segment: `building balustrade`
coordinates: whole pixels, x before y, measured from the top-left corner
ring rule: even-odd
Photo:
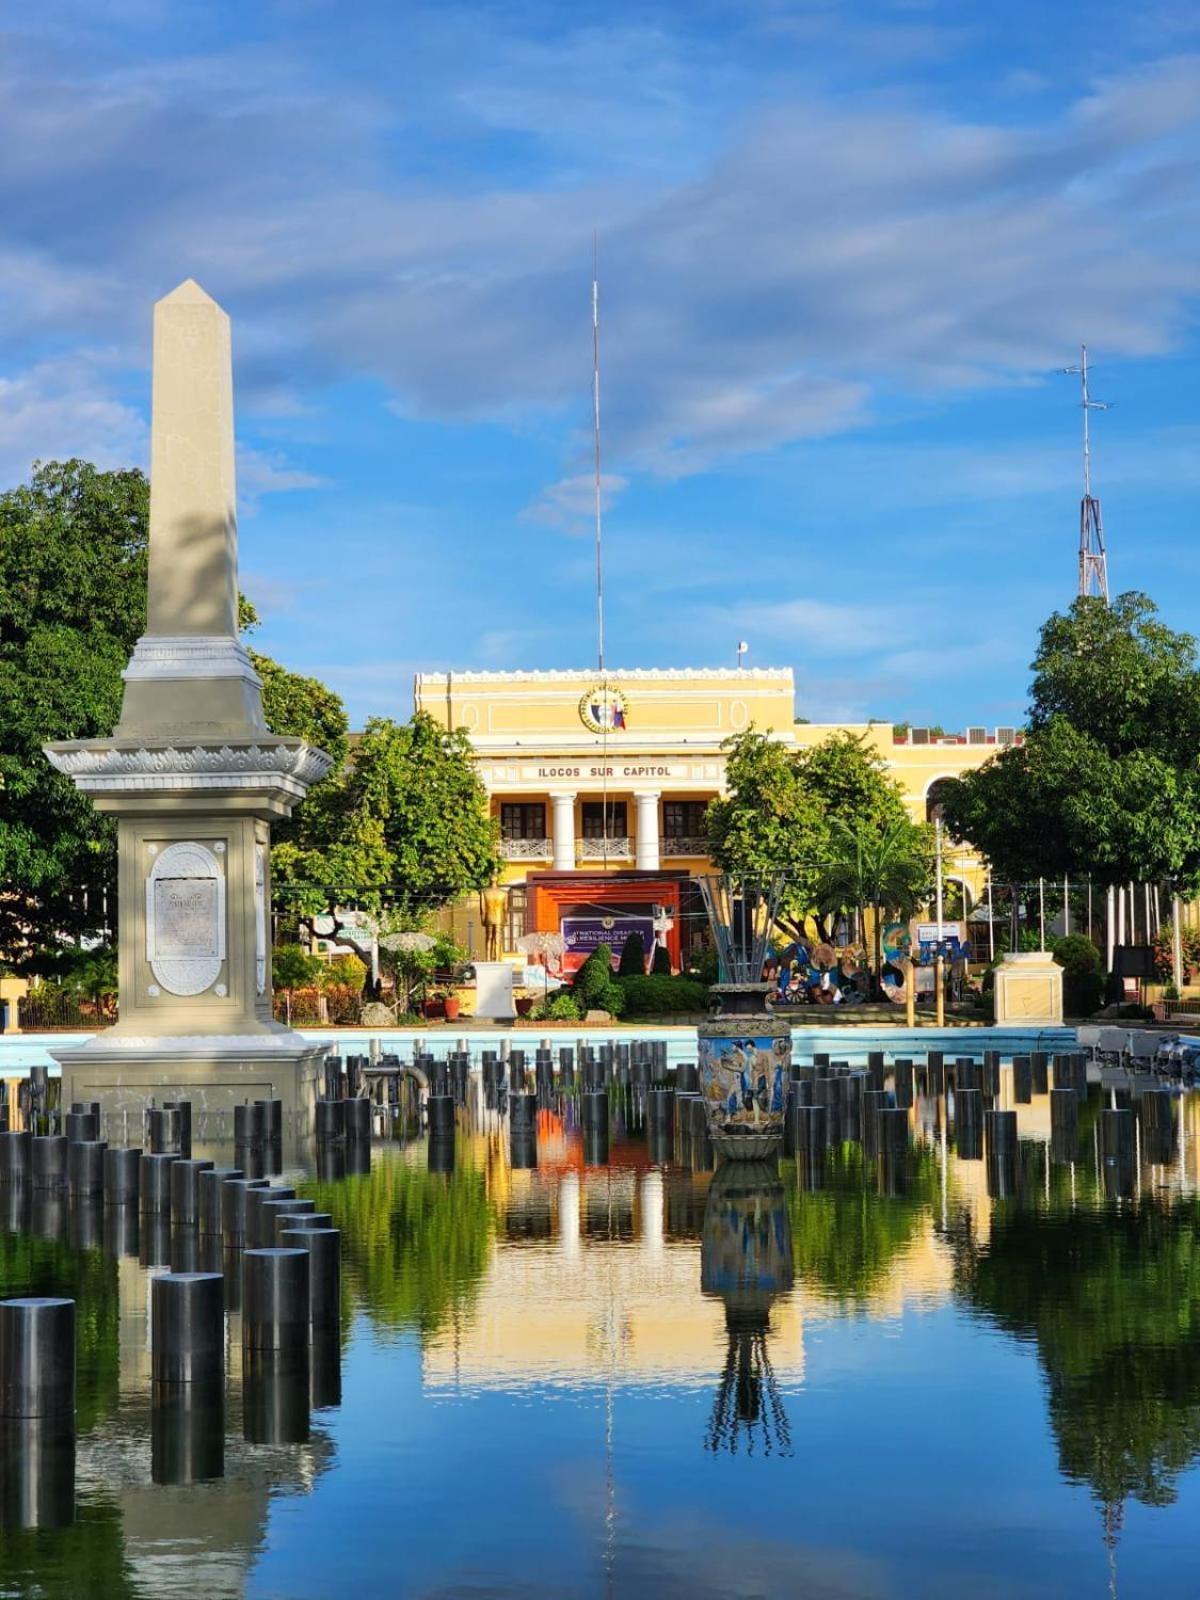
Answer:
[[[618,859],[630,859],[634,854],[633,842],[628,836],[611,836],[606,839],[602,838],[587,838],[579,840],[576,847],[577,861],[602,861]]]
[[[707,858],[709,854],[709,844],[706,836],[681,836],[664,836],[661,842],[661,854],[665,857],[672,857],[676,858],[689,857]]]
[[[500,851],[503,858],[510,861],[539,861],[553,859],[553,841],[548,838],[508,838],[501,841]]]

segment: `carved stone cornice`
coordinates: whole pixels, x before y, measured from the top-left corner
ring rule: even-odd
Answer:
[[[329,773],[331,757],[302,740],[266,738],[243,743],[234,741],[149,741],[97,740],[61,742],[44,747],[53,767],[72,779],[80,790],[91,795],[165,793],[200,795],[217,791],[269,792],[295,803],[303,797],[309,787]]]

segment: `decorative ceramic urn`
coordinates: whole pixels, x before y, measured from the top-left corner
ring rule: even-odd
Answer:
[[[699,880],[720,959],[721,981],[711,989],[717,1010],[697,1028],[700,1090],[705,1103],[713,1149],[718,1160],[768,1160],[778,1154],[782,1144],[791,1059],[791,1025],[771,1012],[768,1001],[772,986],[762,980],[763,965],[782,880],[754,883],[722,874]]]

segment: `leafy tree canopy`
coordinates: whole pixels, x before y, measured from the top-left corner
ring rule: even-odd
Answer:
[[[828,864],[841,831],[853,827],[866,842],[898,827],[911,828],[899,787],[887,774],[882,761],[851,734],[839,733],[815,746],[796,752],[752,729],[727,741],[727,795],[711,803],[708,812],[709,841],[714,860],[725,870],[752,875],[784,872],[788,878],[781,920],[801,934],[806,914],[822,911]]]
[[[311,794],[293,836],[280,842],[272,853],[275,888],[289,910],[306,920],[348,904],[416,926],[433,910],[466,892],[487,887],[499,868],[497,832],[465,733],[447,733],[430,715],[418,712],[407,724],[380,717],[369,721],[346,767]]]
[[[1039,876],[1089,876],[1105,883],[1173,880],[1188,888],[1200,884],[1200,776],[1195,757],[1200,744],[1200,680],[1194,640],[1155,621],[1155,608],[1146,596],[1130,592],[1108,605],[1095,598],[1078,599],[1066,615],[1055,613],[1043,627],[1034,666],[1029,730],[1023,745],[1008,748],[980,768],[945,786],[944,817],[952,833],[981,849],[1000,877],[1019,882]]]
[[[100,472],[81,460],[37,465],[29,483],[0,494],[0,876],[6,891],[0,902],[0,952],[15,965],[28,958],[27,938],[35,945],[51,942],[56,934],[96,933],[103,927],[105,891],[111,892],[115,877],[115,829],[67,779],[52,770],[41,749],[50,740],[97,737],[110,733],[120,713],[123,671],[145,622],[148,484],[138,471]]]

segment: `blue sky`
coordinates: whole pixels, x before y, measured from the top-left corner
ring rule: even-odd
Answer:
[[[594,656],[590,488],[590,271],[593,228],[600,239],[607,515],[608,661],[615,666],[732,664],[737,639],[750,642],[749,664],[795,666],[801,715],[996,724],[1021,714],[1037,623],[1074,594],[1080,476],[1076,388],[1055,372],[1090,344],[1096,395],[1116,403],[1093,429],[1113,588],[1147,588],[1174,626],[1198,628],[1194,501],[1200,481],[1195,316],[1200,273],[1200,13],[1190,4],[791,3],[787,0],[482,5],[300,0],[50,0],[0,10],[0,482],[18,482],[34,459],[79,454],[107,465],[146,461],[150,303],[188,275],[198,279],[234,317],[244,586],[264,615],[259,646],[336,686],[354,716],[408,712],[416,669],[585,666]]]

